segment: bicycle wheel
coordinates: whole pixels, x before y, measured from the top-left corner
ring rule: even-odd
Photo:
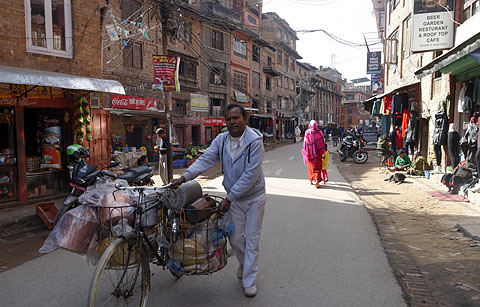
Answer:
[[[88,302],[90,307],[97,306],[146,306],[149,291],[150,275],[148,258],[142,246],[139,253],[137,250],[137,243],[135,239],[127,240],[123,238],[118,238],[105,250],[97,265],[90,285]]]

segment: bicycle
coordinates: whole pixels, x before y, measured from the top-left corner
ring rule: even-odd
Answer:
[[[150,287],[150,263],[162,266],[164,270],[169,270],[174,277],[179,278],[184,275],[200,275],[211,274],[225,267],[228,258],[227,249],[227,235],[225,217],[218,212],[218,204],[221,197],[211,196],[210,200],[212,206],[207,208],[173,208],[167,205],[162,195],[171,185],[160,187],[125,187],[117,186],[117,191],[127,191],[138,193],[138,201],[131,206],[99,207],[100,226],[99,237],[101,242],[97,250],[101,256],[95,270],[90,284],[88,302],[89,306],[118,305],[146,306]],[[196,224],[189,223],[188,219],[192,217],[202,217],[209,216],[206,220]],[[146,194],[147,190],[154,193]]]

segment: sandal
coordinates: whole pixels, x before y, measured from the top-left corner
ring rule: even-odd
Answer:
[[[319,183],[318,183],[314,186],[318,189],[322,187]]]

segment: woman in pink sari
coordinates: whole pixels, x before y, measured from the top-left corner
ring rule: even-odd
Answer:
[[[320,182],[322,179],[321,175],[322,169],[322,156],[325,151],[325,143],[324,136],[320,129],[318,129],[316,120],[311,120],[309,124],[309,128],[305,132],[304,142],[303,145],[302,152],[304,163],[307,167],[308,173],[308,179],[310,180],[310,184],[315,184],[316,188],[320,188]]]

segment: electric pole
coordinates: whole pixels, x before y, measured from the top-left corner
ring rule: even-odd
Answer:
[[[167,145],[166,143],[167,157],[167,178],[169,183],[173,178],[173,166],[171,138],[171,119],[170,115],[171,105],[171,97],[170,93],[166,93],[165,100],[164,110],[165,110],[166,133]],[[161,5],[162,29],[162,52],[164,56],[168,56],[168,37],[167,24],[169,17],[170,9],[168,1],[160,1]]]

